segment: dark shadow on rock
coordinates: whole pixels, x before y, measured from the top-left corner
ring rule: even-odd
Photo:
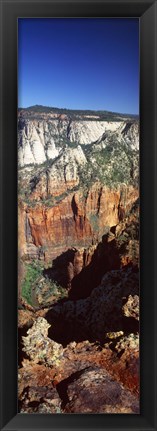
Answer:
[[[86,340],[103,343],[105,338],[105,332],[113,332],[122,331],[126,334],[138,332],[139,326],[138,322],[133,317],[124,317],[122,308],[128,296],[138,294],[138,267],[130,263],[122,269],[120,254],[124,244],[117,243],[118,239],[114,237],[114,232],[111,231],[104,235],[101,241],[93,251],[87,260],[84,254],[90,250],[82,249],[81,261],[79,256],[80,251],[74,248],[68,250],[55,259],[53,263],[53,267],[43,271],[44,275],[57,282],[62,286],[66,288],[70,287],[67,299],[61,300],[49,309],[45,317],[50,325],[48,334],[50,338],[57,342],[61,343],[64,347],[72,341],[80,342]],[[109,279],[109,288],[116,288],[121,282],[121,287],[116,300],[111,296],[111,311],[106,313],[105,308],[104,309],[103,325],[102,331],[97,332],[93,321],[94,329],[92,332],[89,323],[85,325],[86,313],[86,309],[91,320],[90,311],[83,302],[78,311],[78,300],[84,300],[90,296],[93,289],[99,286],[103,276],[113,270],[115,271],[107,280],[104,285],[104,289],[107,288]],[[78,260],[80,265],[84,265],[82,269],[77,274],[78,266]],[[69,264],[73,275],[69,281]],[[86,261],[90,262],[86,266]],[[127,277],[125,283],[125,273]],[[112,230],[115,231],[115,226]]]
[[[68,266],[70,262],[72,263],[74,259],[74,256],[77,251],[75,248],[71,248],[64,252],[55,259],[53,260],[53,264],[51,268],[45,269],[44,268],[43,273],[44,277],[47,277],[51,280],[56,282],[61,286],[66,289],[67,289],[69,280],[68,275]]]
[[[135,333],[139,332],[139,321],[137,320],[133,317],[127,317],[123,316],[122,321],[123,330],[126,335],[129,335],[131,333]]]
[[[74,220],[78,214],[78,208],[75,200],[75,196],[73,196],[71,204],[72,209],[74,217]]]
[[[70,342],[74,341],[78,343],[79,342],[83,341],[88,340],[92,342],[96,341],[94,337],[91,337],[90,331],[86,330],[85,331],[84,323],[83,321],[81,326],[72,314],[69,320],[67,317],[61,314],[55,313],[55,307],[54,305],[47,313],[45,317],[48,323],[51,325],[48,331],[48,337],[52,339],[54,341],[63,345],[63,347],[66,347]],[[65,303],[69,301],[70,300],[66,300]]]
[[[64,303],[60,301],[50,309],[48,311],[45,317],[50,325],[48,336],[55,341],[61,343],[64,347],[72,341],[80,342],[87,340],[91,342],[95,342],[97,341],[102,344],[105,342],[106,332],[114,332],[123,331],[125,336],[131,333],[137,333],[139,330],[139,322],[133,317],[126,317],[123,311],[123,307],[126,302],[129,295],[138,295],[139,285],[138,268],[128,266],[115,272],[108,273],[106,284],[104,282],[104,294],[106,289],[107,289],[111,303],[110,305],[103,295],[103,290],[101,291],[102,299],[99,304],[99,296],[91,297],[91,306],[88,298],[75,300],[64,299]],[[96,314],[96,305],[97,297],[99,306],[101,305],[101,315],[99,307]],[[113,293],[110,298],[110,293],[113,289]],[[100,329],[99,318],[102,324]],[[99,319],[96,317],[98,312]],[[118,289],[119,293],[117,291],[117,285]],[[114,297],[114,291],[116,292]]]
[[[120,256],[125,253],[127,241],[127,236],[126,241],[120,242],[118,238],[114,237],[116,226],[112,226],[109,233],[103,235],[102,240],[97,246],[97,248],[93,252],[93,256],[91,252],[90,263],[86,264],[86,255],[90,254],[90,248],[84,249],[80,266],[80,271],[78,270],[77,253],[79,258],[80,251],[75,248],[69,249],[56,258],[53,262],[52,268],[46,269],[43,271],[43,275],[56,282],[61,286],[69,291],[69,299],[76,300],[88,297],[94,288],[99,285],[103,275],[108,271],[120,269],[121,265],[121,261]],[[134,226],[134,234],[136,239],[138,239],[137,230],[138,232],[138,226]],[[127,233],[131,238],[132,230],[131,232],[132,227],[127,226]]]
[[[69,377],[63,380],[59,383],[56,386],[57,391],[61,400],[62,400],[61,408],[64,409],[66,405],[69,401],[69,398],[67,393],[67,389],[69,384],[74,382],[76,380],[87,370],[91,369],[92,367],[91,368],[90,366],[78,371],[77,371],[69,376]]]
[[[74,261],[76,253],[79,252],[76,248],[72,248],[63,253],[55,259],[54,259],[52,267],[44,270],[43,273],[44,276],[57,283],[64,288],[69,290],[69,299],[75,300],[88,297],[93,289],[100,283],[102,277],[106,272],[111,270],[120,268],[120,261],[119,252],[116,245],[116,241],[108,242],[108,234],[102,237],[102,242],[99,243],[91,258],[91,262],[86,266],[84,266],[80,272],[75,275],[75,261]],[[69,263],[72,269],[73,274],[70,278],[69,269]],[[87,251],[85,249],[84,253]]]
[[[94,288],[98,286],[101,280],[103,275],[107,272],[113,269],[120,269],[120,261],[119,252],[116,245],[116,241],[112,239],[112,242],[107,242],[108,234],[102,237],[102,242],[99,243],[92,257],[90,264],[84,267],[80,273],[75,276],[72,280],[71,284],[71,288],[69,292],[69,299],[75,300],[84,298],[88,297]]]

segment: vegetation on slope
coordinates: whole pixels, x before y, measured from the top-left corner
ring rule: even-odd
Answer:
[[[93,120],[92,116],[97,118],[94,118],[94,121],[104,121],[102,120],[111,121],[122,121],[123,119],[134,118],[138,118],[138,116],[137,115],[127,114],[121,114],[104,110],[97,110],[99,111],[91,110],[74,110],[64,108],[50,107],[39,105],[35,105],[27,108],[19,108],[19,114],[22,115],[33,118],[34,117],[38,118],[37,117],[38,114],[52,114],[67,115],[70,119],[74,120],[79,119],[84,120],[88,119],[85,117],[89,116],[88,120],[92,121]]]
[[[37,261],[33,261],[25,263],[25,274],[24,279],[22,285],[22,296],[30,305],[35,306],[42,304],[48,305],[50,303],[55,302],[67,296],[67,291],[60,286],[56,281],[48,279],[43,276],[44,265]]]

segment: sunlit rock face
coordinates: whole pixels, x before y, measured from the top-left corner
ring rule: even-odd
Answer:
[[[20,203],[19,218],[19,240],[21,252],[31,258],[38,258],[40,252],[44,250],[43,259],[50,260],[72,246],[83,247],[93,244],[98,241],[106,230],[115,225],[126,215],[136,201],[139,193],[138,186],[139,171],[138,167],[139,153],[138,149],[139,143],[139,125],[136,119],[123,118],[103,120],[97,115],[82,114],[79,118],[75,115],[74,120],[64,114],[60,115],[56,113],[51,114],[23,111],[19,112],[18,137],[19,171],[19,199]]]
[[[52,366],[53,364],[58,365],[59,361],[63,354],[63,349],[61,345],[52,341],[52,340],[48,338],[48,328],[51,326],[47,322],[43,317],[38,317],[31,328],[27,332],[27,336],[23,338],[23,343],[24,345],[23,350],[27,355],[32,360],[36,363],[48,364],[48,365]]]
[[[139,220],[139,127],[138,118],[105,112],[75,111],[60,110],[37,106],[27,109],[20,110],[18,124],[18,155],[19,159],[18,180],[18,252],[19,303],[20,309],[18,314],[19,328],[19,366],[18,373],[19,413],[139,413]]]
[[[120,140],[123,136],[130,143],[132,148],[137,149],[138,147],[138,123],[126,118],[118,118],[118,121],[112,120],[112,116],[108,121],[104,120],[102,122],[100,116],[81,115],[78,120],[76,115],[74,120],[65,115],[58,115],[44,114],[40,115],[36,112],[29,113],[23,110],[19,112],[18,127],[18,146],[19,166],[25,166],[31,164],[40,164],[50,159],[53,160],[59,155],[66,143],[85,145],[93,143],[101,139],[105,133],[116,134]]]
[[[123,124],[122,122],[82,121],[60,120],[54,120],[48,119],[48,121],[42,120],[38,121],[19,118],[19,125],[18,123],[19,131],[18,139],[19,153],[19,166],[25,166],[34,163],[38,164],[43,163],[48,159],[53,159],[59,155],[62,149],[62,142],[67,139],[70,143],[89,144],[98,140],[102,136],[104,132],[109,130],[113,132],[117,130],[121,131]]]
[[[81,191],[71,192],[60,201],[57,201],[55,205],[49,206],[40,200],[31,205],[21,203],[19,221],[19,241],[22,253],[30,256],[37,255],[42,247],[44,251],[46,260],[53,258],[72,247],[85,247],[96,243],[101,238],[104,233],[108,232],[109,228],[118,224],[121,219],[123,212],[123,217],[131,210],[132,204],[138,197],[138,190],[131,187],[127,187],[125,195],[125,204],[122,196],[122,189],[110,190],[106,187],[102,187],[98,184],[94,184],[89,191],[86,200]]]

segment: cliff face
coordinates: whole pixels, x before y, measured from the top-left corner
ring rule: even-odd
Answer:
[[[119,221],[125,217],[138,197],[138,190],[131,187],[121,187],[116,190],[111,190],[98,184],[94,184],[84,198],[82,191],[70,193],[56,205],[49,207],[41,203],[30,206],[21,203],[19,217],[19,240],[21,252],[31,258],[41,256],[46,260],[52,259],[72,246],[81,247],[96,243],[101,237],[112,226],[117,225]]]
[[[19,274],[19,368],[18,372],[19,384],[19,412],[27,413],[139,413],[139,277],[138,272],[139,256],[139,127],[137,119],[116,114],[57,110],[48,108],[36,107],[26,110],[21,110],[19,114],[18,135],[19,166],[18,177],[19,189],[18,193],[19,207],[18,226]]]
[[[88,121],[84,119],[72,120],[65,115],[51,118],[50,115],[37,118],[22,113],[19,118],[19,193],[19,241],[21,254],[31,258],[42,258],[46,260],[52,259],[72,246],[80,247],[95,243],[112,226],[116,225],[129,211],[138,196],[138,121],[97,121],[90,117]]]
[[[44,275],[48,277],[51,280],[55,280],[68,291],[69,298],[75,300],[88,297],[94,288],[98,286],[104,274],[109,271],[118,270],[129,267],[138,268],[139,252],[139,214],[138,201],[134,209],[134,206],[129,213],[129,215],[116,225],[111,227],[107,233],[102,236],[98,243],[80,248],[71,248],[53,260],[53,265],[44,271]]]
[[[65,118],[51,119],[50,117],[38,120],[34,119],[29,120],[20,116],[18,124],[19,133],[18,137],[19,155],[19,166],[24,166],[33,163],[39,164],[44,162],[49,159],[55,159],[60,153],[67,140],[72,143],[89,144],[98,140],[102,136],[104,132],[110,130],[113,132],[120,129],[125,124],[122,122],[94,121],[72,121],[71,119]]]

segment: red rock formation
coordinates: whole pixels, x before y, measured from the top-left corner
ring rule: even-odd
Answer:
[[[96,344],[86,341],[78,343],[72,342],[63,350],[63,354],[60,358],[59,362],[54,362],[53,367],[43,365],[43,355],[41,355],[41,361],[39,365],[35,361],[23,359],[22,366],[19,370],[18,374],[19,378],[19,410],[22,412],[34,413],[33,412],[55,413],[57,412],[62,413],[67,412],[71,413],[86,412],[94,412],[96,407],[98,414],[102,410],[106,412],[120,413],[138,413],[139,403],[139,358],[138,337],[133,335],[126,337],[121,337],[120,341],[115,340],[115,350],[112,351],[108,342],[102,349]],[[108,407],[108,399],[104,397],[106,391],[108,395],[113,384],[112,396]],[[94,401],[96,399],[96,404],[92,405],[89,401],[91,392],[93,392]],[[107,389],[101,397],[102,380]],[[124,397],[118,397],[113,401],[118,389],[119,395],[123,392]],[[133,401],[133,412],[128,403],[129,400]],[[84,386],[86,395],[85,400],[82,391]],[[80,376],[83,376],[83,387],[80,381]],[[55,407],[60,407],[60,411],[55,409]],[[93,385],[96,380],[96,387]],[[69,397],[65,396],[68,392]],[[72,403],[68,404],[71,399]],[[31,403],[36,400],[35,404]],[[136,410],[134,410],[136,404]]]
[[[42,247],[44,259],[49,260],[54,258],[61,253],[71,247],[83,247],[89,244],[96,243],[101,237],[105,231],[106,227],[110,227],[116,225],[122,217],[122,212],[119,211],[120,205],[123,207],[123,217],[129,211],[132,205],[136,200],[138,196],[138,190],[131,187],[122,186],[115,190],[111,190],[96,183],[91,188],[86,194],[81,191],[70,193],[65,198],[60,201],[56,202],[54,206],[49,207],[42,202],[30,205],[23,204],[21,203],[19,211],[19,245],[22,255],[27,255],[31,258],[38,254]]]

